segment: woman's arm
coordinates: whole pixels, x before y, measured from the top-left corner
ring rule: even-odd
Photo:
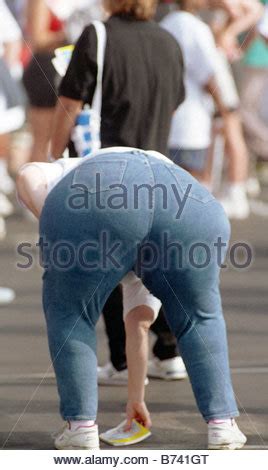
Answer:
[[[70,139],[71,132],[74,126],[77,117],[81,111],[83,103],[81,101],[70,99],[71,98],[60,97],[57,104],[52,128],[51,149],[51,158],[56,159],[61,158],[67,146]]]
[[[126,337],[126,350],[128,369],[128,393],[127,416],[127,423],[126,430],[130,429],[132,420],[135,419],[147,428],[151,427],[152,423],[145,402],[145,381],[147,373],[148,349],[148,332],[154,318],[154,313],[152,309],[146,306],[139,306],[130,311],[125,319]]]
[[[209,4],[210,8],[214,9],[215,8],[220,8],[224,9],[233,20],[240,19],[241,19],[241,8],[244,2],[244,0],[209,0]],[[260,6],[262,10],[262,7],[258,0],[249,0],[247,7],[248,9],[248,13],[252,16],[252,20],[255,21],[255,19],[253,19],[254,15],[257,15],[257,10],[259,10],[260,12]],[[261,15],[261,12],[259,14],[259,19]],[[253,26],[251,24],[249,27]],[[258,20],[257,18],[256,23]]]
[[[246,32],[256,25],[260,19],[263,13],[264,9],[260,2],[257,0],[239,0],[240,9],[240,13],[238,17],[230,21],[229,25],[226,30],[226,32],[236,37],[245,32]]]
[[[50,12],[44,0],[28,0],[27,13],[27,28],[29,36],[30,43],[32,47],[36,51],[52,51],[56,48],[64,44],[65,40],[65,35],[63,31],[54,32],[49,30],[50,22]]]
[[[13,67],[19,63],[21,50],[22,44],[20,40],[17,40],[17,41],[5,43],[4,46],[4,58],[10,69],[12,70]]]
[[[51,156],[57,159],[61,157],[69,141],[70,135],[75,123],[76,118],[82,110],[83,103],[87,103],[91,105],[94,95],[96,87],[97,71],[97,40],[96,31],[93,24],[85,29],[79,39],[73,52],[72,58],[66,74],[61,83],[59,92],[60,96],[56,107],[52,138],[51,151]]]
[[[232,61],[240,59],[244,50],[249,46],[253,39],[255,34],[255,27],[262,15],[263,11],[263,6],[256,0],[239,0],[237,3],[237,9],[236,16],[232,16],[228,13],[228,20],[221,22],[214,21],[211,26],[216,39],[217,45],[223,49],[227,55],[228,59]],[[242,45],[239,42],[239,36],[243,33],[247,33]]]
[[[131,428],[132,419],[135,419],[141,423],[147,428],[151,426],[151,419],[145,403],[145,383],[147,372],[148,350],[148,332],[150,327],[157,317],[161,307],[161,302],[149,292],[140,279],[131,270],[124,278],[121,283],[123,287],[123,294],[124,316],[126,335],[126,349],[128,368],[128,393],[127,416],[127,422],[126,431]]]

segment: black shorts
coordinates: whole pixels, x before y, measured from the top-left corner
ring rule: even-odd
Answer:
[[[43,108],[52,108],[56,105],[58,94],[58,87],[60,79],[51,61],[54,55],[51,53],[43,52],[45,53],[37,53],[31,60],[24,72],[23,81],[29,100],[31,106]]]

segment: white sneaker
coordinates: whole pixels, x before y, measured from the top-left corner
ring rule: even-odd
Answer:
[[[0,191],[6,195],[10,195],[15,189],[15,184],[13,180],[10,176],[7,169],[7,164],[1,160],[0,163]]]
[[[14,210],[14,206],[12,204],[8,199],[5,194],[1,193],[0,194],[0,216],[5,217],[7,217],[13,214]]]
[[[181,357],[176,357],[166,360],[161,361],[157,358],[154,358],[148,362],[148,376],[153,378],[157,378],[169,381],[170,380],[181,380],[187,378],[187,372],[183,361]]]
[[[129,370],[125,369],[121,371],[117,371],[113,366],[112,363],[108,362],[105,366],[101,367],[98,367],[98,384],[100,385],[115,386],[127,386],[128,382],[128,371]],[[147,377],[145,380],[145,385],[148,385],[149,381]]]
[[[95,425],[90,428],[80,428],[79,430],[73,431],[70,430],[67,422],[65,425],[59,432],[55,437],[54,445],[56,449],[61,450],[99,450],[99,444],[98,427],[99,426]]]
[[[249,217],[250,213],[250,207],[246,192],[239,184],[237,187],[230,188],[230,190],[226,194],[220,201],[229,219],[245,220]]]
[[[9,304],[13,302],[15,298],[15,293],[12,289],[0,287],[0,306],[8,305]]]
[[[246,190],[249,197],[255,198],[259,196],[261,192],[261,186],[259,180],[255,177],[251,177],[247,180],[246,185]]]
[[[4,239],[6,236],[6,225],[4,220],[0,215],[0,240],[4,240]]]
[[[246,436],[240,431],[234,419],[229,421],[221,424],[208,423],[208,450],[232,450],[241,449],[245,444],[247,440]]]
[[[9,195],[13,193],[15,189],[15,184],[12,178],[7,174],[6,174],[3,178],[1,174],[0,191],[6,195]]]

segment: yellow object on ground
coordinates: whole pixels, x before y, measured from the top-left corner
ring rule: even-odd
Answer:
[[[115,428],[111,429],[100,435],[100,440],[109,445],[114,446],[126,446],[135,444],[140,442],[146,439],[151,436],[151,432],[135,420],[133,420],[131,430],[126,432],[124,430],[125,424],[126,426],[126,421],[125,421]]]

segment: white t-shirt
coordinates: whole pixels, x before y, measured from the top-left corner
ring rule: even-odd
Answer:
[[[43,171],[42,172],[46,179],[47,189],[47,195],[51,192],[54,187],[69,173],[87,160],[103,154],[112,153],[124,153],[135,150],[139,151],[139,149],[123,147],[113,147],[100,150],[89,156],[90,157],[81,158],[59,159],[53,163],[37,163],[27,164],[36,166]],[[144,305],[150,307],[154,313],[154,321],[157,317],[161,306],[161,301],[152,295],[143,284],[133,271],[125,276],[121,283],[123,288],[123,311],[124,319],[131,310],[139,306]],[[141,151],[142,152],[164,161],[172,165],[172,162],[166,157],[160,153],[153,151]]]
[[[161,23],[162,27],[172,34],[181,47],[184,58],[185,70],[185,77],[186,99],[178,109],[174,115],[170,134],[169,143],[169,148],[196,149],[204,149],[210,146],[211,140],[211,130],[213,106],[213,101],[209,94],[205,92],[204,87],[215,74],[215,70],[218,57],[217,49],[213,35],[209,27],[199,18],[188,12],[176,11],[166,16]]]
[[[159,152],[153,151],[145,151],[138,149],[130,147],[113,147],[101,149],[91,153],[88,157],[78,158],[62,158],[57,160],[51,164],[43,163],[32,163],[40,168],[45,176],[48,190],[48,194],[58,183],[62,179],[75,168],[79,166],[87,160],[96,157],[100,155],[104,155],[112,153],[125,153],[135,151],[137,151],[153,156],[170,164],[173,165],[172,161]]]
[[[0,20],[1,24],[0,29],[0,58],[3,54],[3,47],[4,43],[8,43],[13,42],[20,40],[22,35],[19,27],[17,23],[6,4],[4,0],[0,0]]]

